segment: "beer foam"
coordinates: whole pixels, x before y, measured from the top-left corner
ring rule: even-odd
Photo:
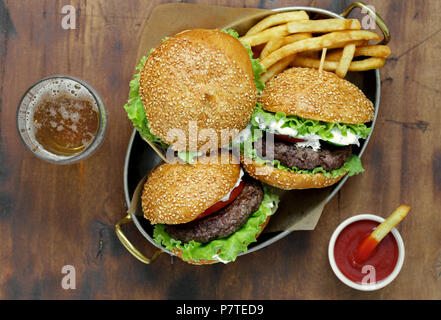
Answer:
[[[29,104],[29,110],[32,110],[28,115],[26,123],[29,123],[33,121],[33,114],[35,109],[41,101],[48,100],[46,101],[54,100],[63,97],[79,100],[86,100],[90,102],[97,113],[99,109],[94,98],[88,89],[79,83],[73,80],[64,78],[56,78],[45,81],[34,93],[32,91],[33,97]],[[79,120],[79,113],[74,114],[70,113],[61,106],[62,115],[65,120],[70,119],[73,121]],[[49,110],[53,114],[56,110]],[[79,104],[77,108],[81,109],[82,108]]]

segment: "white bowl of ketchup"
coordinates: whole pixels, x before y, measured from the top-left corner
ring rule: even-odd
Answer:
[[[336,229],[332,235],[329,243],[328,252],[329,259],[332,269],[338,278],[344,283],[352,288],[363,291],[371,291],[380,289],[386,286],[396,278],[400,271],[404,262],[405,250],[403,241],[398,231],[394,227],[390,232],[377,246],[369,258],[361,265],[356,262],[354,258],[354,254],[362,240],[370,234],[385,219],[381,217],[369,214],[364,214],[351,217],[341,223]]]

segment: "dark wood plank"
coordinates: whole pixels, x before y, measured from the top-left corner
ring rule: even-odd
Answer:
[[[114,224],[124,215],[123,168],[125,151],[132,128],[122,107],[125,103],[142,29],[154,7],[163,1],[125,0],[70,1],[77,9],[77,30],[61,29],[61,3],[47,0],[24,1],[0,0],[0,243],[0,298],[149,299],[190,298],[227,299],[246,298],[273,299],[349,298],[400,299],[441,299],[439,262],[441,237],[441,217],[439,213],[441,194],[441,149],[440,145],[441,109],[439,105],[441,73],[439,61],[441,32],[439,28],[441,5],[440,1],[369,1],[383,17],[391,29],[393,54],[381,72],[383,86],[379,119],[370,144],[362,159],[367,173],[352,178],[326,208],[314,232],[296,232],[269,247],[242,257],[232,264],[195,267],[164,255],[149,267],[136,261],[120,244],[113,231]],[[83,163],[69,166],[55,166],[40,161],[27,152],[19,139],[15,126],[16,107],[24,91],[33,83],[44,76],[61,73],[77,76],[91,83],[102,95],[109,111],[109,127],[104,144],[96,154]],[[409,216],[399,227],[406,245],[406,260],[401,274],[389,287],[374,293],[360,293],[347,288],[333,275],[327,260],[327,245],[333,230],[344,219],[357,213],[372,213],[385,216],[401,203],[407,203],[413,207]],[[272,8],[293,5],[292,1],[248,1],[216,0],[195,2],[227,6]],[[77,272],[77,290],[63,290],[61,268],[68,264],[74,265]],[[312,5],[339,12],[350,2],[341,0],[301,1],[294,5]],[[125,229],[129,238],[143,251],[151,253],[152,249],[132,225]]]

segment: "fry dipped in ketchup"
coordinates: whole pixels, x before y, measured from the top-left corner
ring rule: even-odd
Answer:
[[[355,262],[359,264],[363,264],[370,256],[377,246],[390,231],[400,222],[401,222],[411,209],[408,205],[401,205],[382,223],[367,237],[362,241],[355,254]]]

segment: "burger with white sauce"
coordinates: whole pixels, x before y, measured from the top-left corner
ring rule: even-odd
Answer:
[[[268,184],[285,190],[327,187],[336,183],[347,174],[351,176],[364,171],[358,156],[352,153],[355,146],[360,146],[360,139],[366,139],[371,131],[369,124],[374,118],[374,108],[372,103],[357,86],[340,78],[333,73],[314,69],[294,67],[286,70],[269,81],[259,98],[259,102],[251,121],[251,129],[262,133],[253,135],[251,147],[243,147],[241,158],[243,166],[250,175]]]

